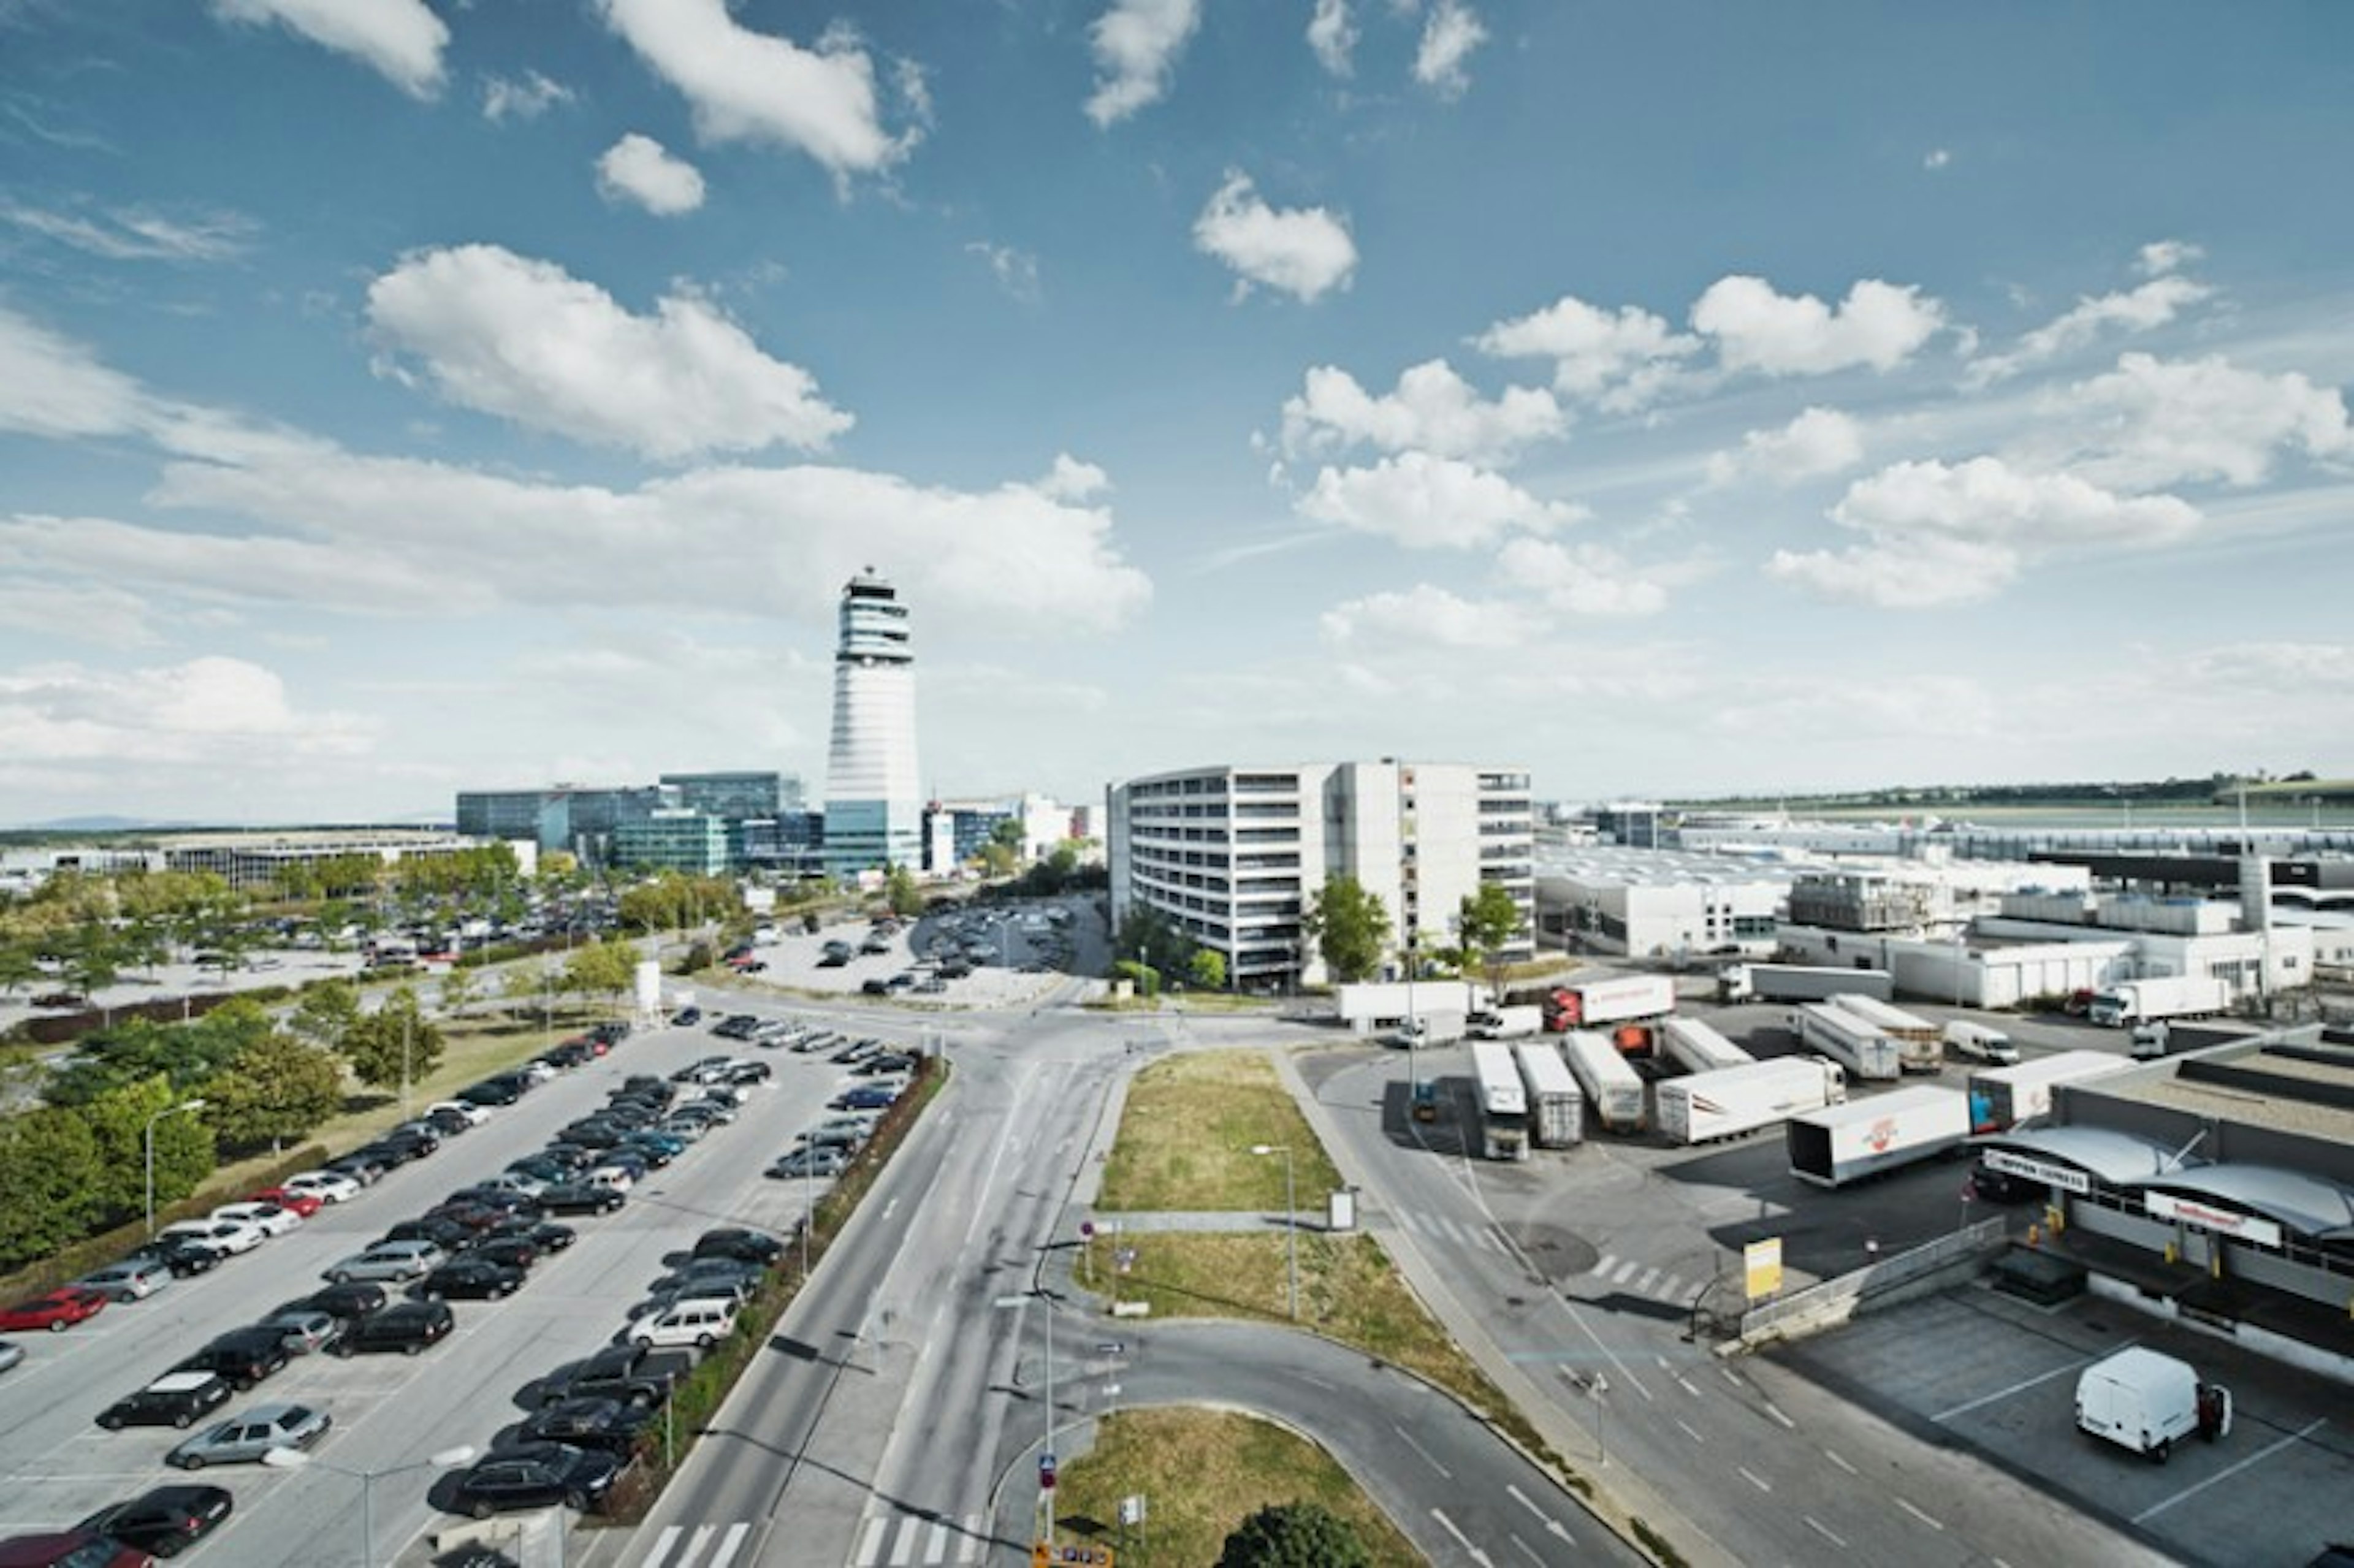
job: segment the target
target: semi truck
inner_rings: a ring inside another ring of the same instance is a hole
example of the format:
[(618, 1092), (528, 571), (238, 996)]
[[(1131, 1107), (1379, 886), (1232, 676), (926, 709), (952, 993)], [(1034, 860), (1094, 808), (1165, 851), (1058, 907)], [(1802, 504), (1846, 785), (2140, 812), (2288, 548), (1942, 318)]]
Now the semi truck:
[(1901, 1072), (1933, 1074), (1942, 1072), (1944, 1058), (1941, 1026), (1865, 993), (1840, 992), (1828, 999), (1831, 1005), (1840, 1008), (1898, 1044)]
[(1532, 1036), (1542, 1032), (1543, 1025), (1543, 1008), (1532, 1004), (1501, 1006), (1475, 1012), (1467, 1019), (1468, 1033), (1472, 1039), (1502, 1040)]
[(1803, 1003), (1789, 1014), (1789, 1025), (1803, 1045), (1820, 1052), (1846, 1067), (1851, 1078), (1861, 1081), (1893, 1081), (1902, 1072), (1902, 1053), (1897, 1044), (1864, 1021), (1826, 1001)]
[(1607, 1028), (1617, 1047), (1628, 1054), (1641, 1055), (1650, 1053), (1656, 1021), (1673, 1011), (1677, 1000), (1672, 978), (1662, 975), (1622, 975), (1572, 981), (1543, 988), (1534, 999), (1541, 1007), (1545, 1030), (1554, 1033)]
[(2228, 1390), (2217, 1384), (2201, 1384), (2189, 1363), (2138, 1345), (2120, 1351), (2086, 1368), (2079, 1376), (2074, 1401), (2076, 1424), (2081, 1431), (2126, 1447), (2163, 1465), (2168, 1457), (2175, 1441), (2196, 1433), (2211, 1442), (2230, 1433), (2233, 1405)]
[(2022, 1121), (2050, 1114), (2054, 1085), (2082, 1080), (2121, 1070), (2131, 1064), (2113, 1054), (2088, 1050), (2064, 1051), (2012, 1065), (1978, 1071), (1970, 1075), (1967, 1085), (1972, 1106), (1973, 1130), (1981, 1133), (2007, 1129)]
[(1835, 967), (1765, 964), (1731, 965), (1718, 972), (1720, 1000), (1727, 1002), (1824, 1001), (1838, 993), (1868, 995), (1885, 1001), (1894, 995), (1893, 976), (1888, 970)]
[(1644, 1082), (1608, 1037), (1592, 1031), (1571, 1031), (1563, 1037), (1563, 1052), (1569, 1068), (1604, 1130), (1615, 1133), (1638, 1133), (1646, 1126)]
[(1791, 1117), (1784, 1125), (1791, 1174), (1818, 1186), (1835, 1188), (1960, 1148), (1971, 1133), (1967, 1096), (1961, 1091), (1929, 1086), (1916, 1086)]
[(1784, 1120), (1792, 1116), (1845, 1101), (1846, 1075), (1838, 1064), (1816, 1056), (1795, 1056), (1727, 1067), (1660, 1082), (1655, 1088), (1659, 1130), (1678, 1145), (1691, 1145), (1738, 1136)]
[(2215, 1015), (2227, 1010), (2232, 995), (2227, 982), (2211, 976), (2185, 976), (2151, 977), (2114, 984), (2092, 995), (2086, 1011), (2091, 1022), (2109, 1027)]
[(1539, 1149), (1570, 1148), (1583, 1140), (1583, 1094), (1559, 1052), (1550, 1042), (1528, 1039), (1511, 1047), (1527, 1097), (1532, 1139)]
[(1511, 1047), (1500, 1043), (1479, 1041), (1471, 1045), (1479, 1107), (1482, 1152), (1486, 1159), (1514, 1161), (1527, 1158), (1529, 1110), (1528, 1100)]
[(1712, 1026), (1696, 1019), (1670, 1016), (1659, 1029), (1657, 1049), (1689, 1073), (1703, 1073), (1751, 1065), (1755, 1059)]

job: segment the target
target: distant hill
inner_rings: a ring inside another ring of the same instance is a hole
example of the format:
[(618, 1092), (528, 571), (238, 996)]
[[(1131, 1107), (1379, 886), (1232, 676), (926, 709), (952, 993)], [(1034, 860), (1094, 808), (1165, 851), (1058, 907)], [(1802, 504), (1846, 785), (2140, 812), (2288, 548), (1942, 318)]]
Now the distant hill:
[(111, 815), (56, 819), (39, 822), (22, 824), (11, 831), (46, 834), (83, 834), (186, 830), (196, 824), (184, 821), (167, 821)]

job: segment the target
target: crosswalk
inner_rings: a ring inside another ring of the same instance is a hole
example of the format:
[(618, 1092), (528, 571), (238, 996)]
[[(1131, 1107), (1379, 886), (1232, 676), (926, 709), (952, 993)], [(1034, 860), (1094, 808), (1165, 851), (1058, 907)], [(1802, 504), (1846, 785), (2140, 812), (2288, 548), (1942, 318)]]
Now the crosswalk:
[[(1690, 1280), (1662, 1266), (1604, 1253), (1580, 1281), (1588, 1290), (1642, 1297), (1687, 1306), (1702, 1281)], [(1444, 1214), (1410, 1210), (1396, 1211), (1395, 1219), (1405, 1229), (1437, 1244), (1511, 1255), (1514, 1251), (1494, 1224), (1467, 1223)]]
[(1466, 1224), (1448, 1216), (1406, 1210), (1398, 1212), (1397, 1217), (1405, 1228), (1437, 1241), (1460, 1247), (1469, 1247), (1508, 1255), (1511, 1249), (1491, 1224)]
[(642, 1562), (639, 1568), (730, 1568), (753, 1530), (748, 1523), (737, 1522), (726, 1525), (670, 1526), (661, 1531), (650, 1553)]
[[(893, 1512), (867, 1514), (857, 1532), (850, 1568), (952, 1568), (983, 1562), (990, 1543), (983, 1516), (977, 1513), (954, 1520)], [(754, 1534), (752, 1524), (737, 1522), (724, 1525), (669, 1526), (661, 1531), (637, 1568), (732, 1568)]]

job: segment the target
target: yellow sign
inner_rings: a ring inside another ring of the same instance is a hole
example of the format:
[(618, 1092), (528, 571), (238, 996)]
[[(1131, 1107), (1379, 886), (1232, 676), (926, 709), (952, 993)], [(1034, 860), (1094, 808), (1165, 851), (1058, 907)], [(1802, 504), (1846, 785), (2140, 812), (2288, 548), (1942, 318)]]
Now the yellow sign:
[(1746, 1298), (1753, 1302), (1778, 1294), (1783, 1283), (1782, 1243), (1780, 1238), (1773, 1237), (1747, 1244), (1744, 1256)]
[(1082, 1545), (1060, 1545), (1041, 1542), (1034, 1544), (1032, 1568), (1062, 1568), (1066, 1564), (1075, 1568), (1112, 1568), (1114, 1558), (1113, 1549), (1107, 1547)]

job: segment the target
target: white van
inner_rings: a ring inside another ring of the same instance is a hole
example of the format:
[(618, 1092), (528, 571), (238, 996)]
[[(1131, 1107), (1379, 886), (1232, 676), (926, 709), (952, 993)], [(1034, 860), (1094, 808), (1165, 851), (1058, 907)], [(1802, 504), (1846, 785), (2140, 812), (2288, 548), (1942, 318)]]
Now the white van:
[(627, 1332), (631, 1341), (660, 1347), (689, 1346), (707, 1350), (734, 1330), (737, 1310), (734, 1302), (720, 1298), (687, 1298), (633, 1322)]
[(2175, 1440), (2196, 1432), (2211, 1442), (2230, 1432), (2232, 1404), (2229, 1392), (2219, 1385), (2200, 1383), (2193, 1369), (2187, 1362), (2137, 1346), (2106, 1357), (2081, 1372), (2075, 1396), (2076, 1423), (2081, 1430), (2165, 1463)]
[(1962, 1020), (1951, 1020), (1943, 1024), (1943, 1037), (1946, 1047), (1963, 1059), (2001, 1065), (2014, 1065), (2020, 1060), (2019, 1052), (2003, 1033), (1991, 1027)]

